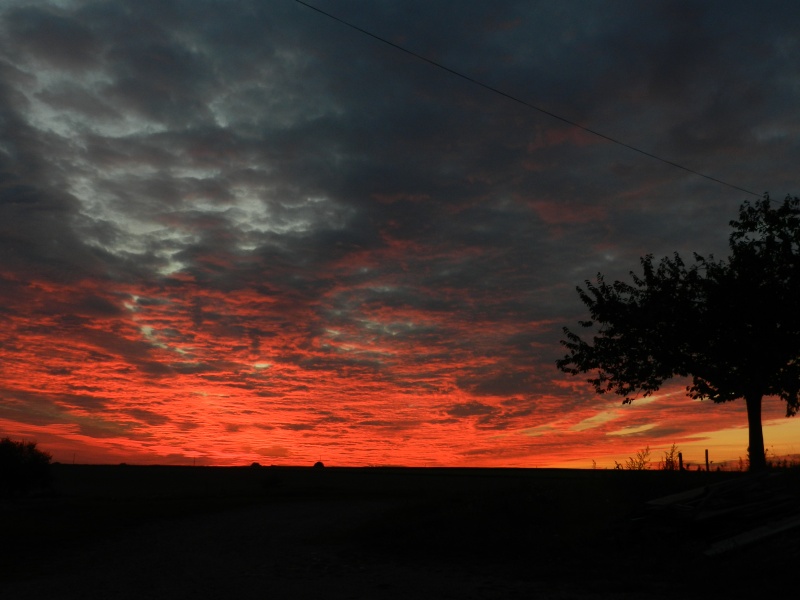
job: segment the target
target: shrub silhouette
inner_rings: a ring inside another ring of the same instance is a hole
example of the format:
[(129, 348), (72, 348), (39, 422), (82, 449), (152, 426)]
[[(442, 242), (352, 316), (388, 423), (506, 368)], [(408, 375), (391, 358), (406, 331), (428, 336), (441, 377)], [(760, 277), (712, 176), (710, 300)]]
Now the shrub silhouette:
[(677, 446), (673, 443), (669, 450), (665, 451), (661, 463), (661, 469), (668, 471), (677, 471), (680, 467), (679, 455), (680, 453)]
[(51, 455), (37, 448), (37, 444), (33, 442), (14, 441), (7, 437), (0, 440), (0, 494), (7, 495), (15, 495), (21, 493), (26, 493), (35, 488), (46, 488), (50, 482), (50, 469)]
[(615, 470), (650, 470), (650, 449), (648, 444), (646, 447), (637, 451), (636, 456), (628, 458), (624, 466), (615, 460)]

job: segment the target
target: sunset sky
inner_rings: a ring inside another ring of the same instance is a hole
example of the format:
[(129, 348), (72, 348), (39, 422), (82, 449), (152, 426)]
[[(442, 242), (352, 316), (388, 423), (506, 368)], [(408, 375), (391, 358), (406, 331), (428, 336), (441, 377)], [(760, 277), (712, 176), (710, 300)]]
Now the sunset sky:
[[(602, 272), (609, 279), (625, 278), (644, 253), (726, 256), (729, 223), (744, 200), (800, 194), (800, 6), (792, 2), (749, 2), (311, 1), (322, 10), (521, 101), (477, 85), (290, 0), (253, 1), (151, 0), (4, 0), (0, 5), (0, 436), (36, 441), (58, 461), (228, 465), (281, 464), (552, 467), (612, 466), (649, 444), (655, 456), (675, 442), (696, 465), (707, 447), (716, 462), (747, 455), (744, 402), (719, 405), (687, 399), (682, 380), (624, 407), (617, 396), (597, 396), (585, 381), (558, 372), (563, 328), (586, 316), (574, 287)], [(779, 399), (765, 400), (765, 442), (774, 454), (800, 453), (800, 420), (786, 419)], [(527, 103), (730, 185), (718, 183), (651, 158), (523, 105)]]

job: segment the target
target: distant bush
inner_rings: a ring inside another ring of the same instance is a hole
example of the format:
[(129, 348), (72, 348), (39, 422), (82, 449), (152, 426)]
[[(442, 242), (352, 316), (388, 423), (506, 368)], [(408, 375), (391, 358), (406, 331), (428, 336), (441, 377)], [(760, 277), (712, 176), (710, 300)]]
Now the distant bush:
[(639, 450), (634, 457), (629, 457), (624, 466), (615, 460), (615, 469), (619, 470), (623, 469), (628, 470), (646, 470), (650, 469), (650, 450), (649, 445), (643, 449)]
[(37, 444), (33, 442), (14, 441), (7, 437), (0, 440), (0, 494), (7, 495), (15, 495), (19, 493), (26, 493), (35, 488), (43, 488), (48, 486), (50, 482), (50, 471), (51, 455), (37, 448)]
[(680, 467), (679, 455), (680, 453), (678, 447), (673, 443), (669, 450), (665, 451), (660, 465), (662, 470), (671, 471), (678, 471)]

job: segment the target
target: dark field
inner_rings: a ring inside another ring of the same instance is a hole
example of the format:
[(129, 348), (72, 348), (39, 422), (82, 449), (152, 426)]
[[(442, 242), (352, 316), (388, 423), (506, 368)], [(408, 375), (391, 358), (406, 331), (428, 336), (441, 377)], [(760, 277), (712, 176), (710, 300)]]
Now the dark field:
[[(705, 554), (715, 543), (797, 513), (798, 471), (775, 474), (756, 480), (746, 474), (558, 470), (243, 467), (238, 468), (55, 465), (53, 491), (22, 498), (0, 500), (3, 538), (0, 572), (0, 594), (4, 598), (598, 598), (744, 598), (777, 596), (792, 589), (798, 558), (800, 528), (794, 527), (751, 544), (712, 556)], [(705, 496), (658, 511), (646, 503), (651, 500), (705, 486)], [(729, 488), (748, 490), (746, 495), (717, 492)]]

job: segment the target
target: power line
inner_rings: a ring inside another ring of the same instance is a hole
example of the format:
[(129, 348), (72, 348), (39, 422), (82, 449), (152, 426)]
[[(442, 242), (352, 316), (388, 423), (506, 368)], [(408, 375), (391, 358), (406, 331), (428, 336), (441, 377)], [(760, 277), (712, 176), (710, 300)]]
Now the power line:
[(758, 197), (762, 195), (752, 191), (706, 174), (654, 154), (566, 118), (485, 83), (461, 72), (395, 43), (308, 3), (302, 0), (293, 0), (296, 2), (343, 25), (383, 43), (453, 75), (524, 106), (563, 122), (569, 125), (648, 157), (695, 175), (731, 188)]

